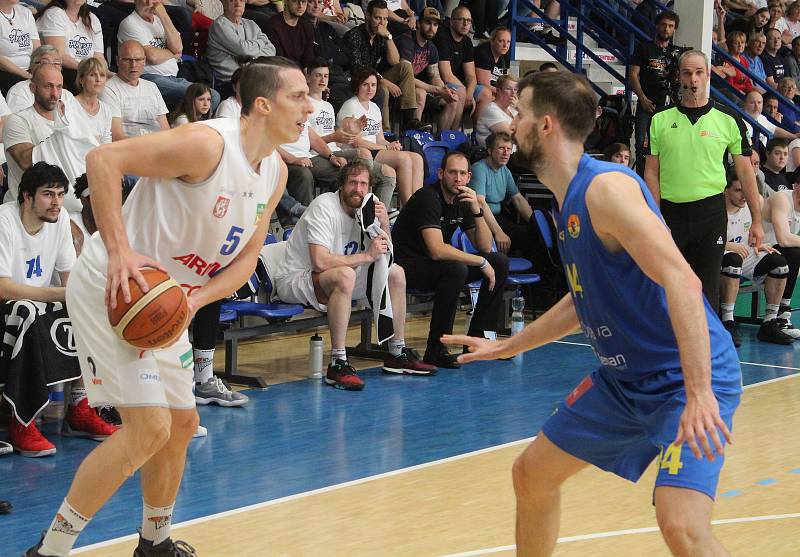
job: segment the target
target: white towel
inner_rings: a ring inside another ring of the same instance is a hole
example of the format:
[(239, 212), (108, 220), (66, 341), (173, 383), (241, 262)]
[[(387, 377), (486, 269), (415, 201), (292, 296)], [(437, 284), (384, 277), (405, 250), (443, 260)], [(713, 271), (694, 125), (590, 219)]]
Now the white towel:
[(369, 265), (367, 279), (367, 291), (368, 301), (373, 310), (377, 334), (378, 344), (382, 344), (394, 336), (393, 317), (391, 302), (388, 289), (388, 280), (389, 268), (393, 262), (393, 250), (390, 236), (381, 228), (380, 223), (375, 217), (375, 195), (370, 193), (365, 196), (360, 208), (355, 211), (355, 216), (363, 235), (367, 237), (364, 249), (369, 250), (369, 242), (380, 236), (385, 237), (389, 244), (389, 250), (381, 257)]

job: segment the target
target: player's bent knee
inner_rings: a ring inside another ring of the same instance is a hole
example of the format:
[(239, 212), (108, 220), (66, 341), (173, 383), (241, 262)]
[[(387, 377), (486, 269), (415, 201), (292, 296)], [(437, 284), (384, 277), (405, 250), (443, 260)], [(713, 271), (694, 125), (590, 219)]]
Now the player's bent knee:
[(697, 555), (704, 554), (700, 549), (709, 545), (712, 539), (711, 525), (699, 523), (687, 516), (681, 516), (677, 513), (669, 513), (668, 515), (659, 518), (659, 527), (664, 538), (672, 553), (679, 556), (684, 555)]
[(356, 277), (356, 274), (354, 269), (350, 267), (340, 267), (335, 269), (335, 287), (340, 290), (350, 292), (354, 289)]
[(390, 286), (401, 287), (405, 288), (406, 283), (406, 279), (404, 271), (402, 267), (394, 263), (389, 269), (389, 273), (388, 280)]

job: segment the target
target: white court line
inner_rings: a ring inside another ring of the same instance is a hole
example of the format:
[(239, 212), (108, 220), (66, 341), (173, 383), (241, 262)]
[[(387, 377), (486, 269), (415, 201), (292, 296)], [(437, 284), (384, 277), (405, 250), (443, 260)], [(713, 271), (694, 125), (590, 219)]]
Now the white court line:
[[(263, 508), (286, 502), (364, 483), (442, 464), (513, 446), (531, 442), (536, 436), (457, 455), (359, 479), (309, 491), (205, 516), (174, 524), (172, 528), (177, 529), (207, 522), (212, 520)], [(132, 534), (120, 537), (73, 549), (73, 555), (131, 540), (138, 540), (138, 534)], [(800, 374), (794, 374), (745, 386), (746, 389), (768, 384), (800, 376)], [(590, 347), (590, 344), (564, 341), (553, 341), (557, 343)], [(788, 369), (799, 370), (800, 368), (792, 368), (781, 366), (770, 366), (766, 364), (751, 364)]]
[[(641, 528), (603, 532), (559, 538), (557, 543), (563, 543), (621, 536), (644, 533), (651, 533), (660, 531), (658, 527), (647, 527)], [(751, 522), (774, 520), (793, 519), (800, 518), (800, 513), (792, 513), (790, 514), (756, 516), (744, 517), (729, 519), (721, 519), (712, 521), (712, 525), (716, 525)], [(442, 555), (438, 557), (474, 557), (509, 551), (516, 549), (516, 545), (507, 545), (464, 552)]]

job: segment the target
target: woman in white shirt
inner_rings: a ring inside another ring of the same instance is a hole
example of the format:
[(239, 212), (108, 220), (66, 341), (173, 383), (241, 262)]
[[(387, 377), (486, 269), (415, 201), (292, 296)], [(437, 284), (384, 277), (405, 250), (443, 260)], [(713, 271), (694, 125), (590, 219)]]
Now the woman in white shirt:
[(377, 90), (378, 79), (377, 72), (370, 68), (359, 68), (353, 72), (351, 87), (355, 95), (343, 104), (337, 115), (337, 124), (348, 133), (357, 133), (354, 147), (366, 148), (372, 152), (373, 159), (394, 169), (396, 173), (398, 198), (404, 205), (414, 192), (422, 186), (424, 177), (424, 166), (422, 157), (416, 153), (403, 151), (399, 141), (387, 142), (383, 135), (381, 111), (377, 105), (371, 101)]
[(511, 134), (511, 123), (516, 113), (515, 107), (517, 100), (517, 79), (508, 73), (497, 79), (495, 100), (487, 105), (481, 112), (475, 126), (476, 139), (479, 145), (484, 146), (486, 139), (491, 133), (502, 132)]
[(121, 115), (113, 116), (111, 107), (98, 98), (104, 90), (108, 76), (108, 70), (103, 60), (91, 57), (81, 61), (77, 68), (76, 87), (77, 94), (75, 99), (82, 110), (87, 121), (91, 124), (99, 143), (110, 143), (113, 136), (119, 137), (123, 135), (121, 119)]
[(211, 105), (212, 107), (211, 92), (209, 87), (203, 83), (192, 83), (187, 89), (182, 100), (175, 110), (170, 116), (171, 126), (174, 128), (181, 125), (202, 120), (206, 120), (212, 117)]
[(32, 13), (28, 8), (19, 5), (19, 0), (0, 0), (0, 91), (6, 95), (11, 86), (18, 82), (26, 80), (31, 77), (28, 71), (31, 53), (40, 45), (39, 35)]
[(62, 58), (62, 69), (65, 87), (74, 93), (73, 85), (75, 81), (78, 64), (83, 60), (94, 57), (105, 62), (103, 38), (100, 21), (90, 10), (86, 0), (51, 0), (37, 21), (37, 27), (43, 44), (48, 44), (57, 48)]

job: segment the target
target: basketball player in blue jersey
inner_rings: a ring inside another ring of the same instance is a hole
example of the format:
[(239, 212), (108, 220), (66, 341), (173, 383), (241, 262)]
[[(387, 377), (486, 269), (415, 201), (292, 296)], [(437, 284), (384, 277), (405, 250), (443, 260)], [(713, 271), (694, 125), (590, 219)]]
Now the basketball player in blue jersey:
[[(26, 552), (26, 557), (68, 555), (82, 529), (129, 476), (140, 470), (144, 512), (135, 557), (189, 557), (197, 554), (189, 544), (169, 538), (174, 505), (183, 472), (187, 446), (199, 422), (193, 393), (192, 350), (186, 332), (169, 348), (140, 352), (117, 337), (107, 319), (107, 306), (115, 307), (118, 291), (130, 302), (129, 277), (147, 291), (141, 267), (154, 267), (165, 270), (187, 290), (190, 313), (235, 291), (251, 277), (268, 229), (269, 218), (284, 190), (287, 171), (275, 147), (296, 141), (312, 109), (304, 74), (289, 59), (273, 58), (266, 62), (245, 66), (240, 79), (241, 118), (210, 120), (99, 147), (87, 156), (87, 174), (92, 193), (92, 205), (99, 233), (91, 236), (74, 267), (66, 296), (72, 315), (78, 353), (91, 405), (109, 403), (118, 408), (124, 426), (88, 455), (79, 468), (71, 488), (40, 543)], [(125, 174), (142, 176), (122, 208), (120, 182)]]
[(593, 127), (596, 98), (585, 78), (565, 72), (540, 73), (520, 81), (519, 114), (512, 124), (516, 141), (539, 178), (555, 195), (560, 250), (571, 292), (540, 318), (509, 339), (495, 342), (463, 336), (444, 336), (442, 342), (468, 345), (471, 352), (458, 357), (461, 362), (508, 357), (546, 344), (582, 328), (602, 365), (579, 383), (545, 424), (540, 434), (514, 463), (513, 477), (517, 500), (517, 547), (519, 556), (550, 556), (557, 542), (560, 511), (560, 486), (566, 479), (591, 464), (635, 482), (654, 458), (659, 457), (654, 493), (657, 520), (667, 544), (674, 555), (729, 555), (712, 534), (710, 522), (717, 483), (724, 458), (724, 444), (731, 441), (732, 418), (741, 394), (741, 371), (732, 341), (704, 297), (700, 282), (675, 245), (644, 182), (626, 166), (594, 160), (583, 153), (583, 143)]

